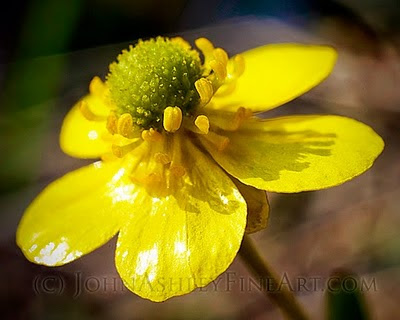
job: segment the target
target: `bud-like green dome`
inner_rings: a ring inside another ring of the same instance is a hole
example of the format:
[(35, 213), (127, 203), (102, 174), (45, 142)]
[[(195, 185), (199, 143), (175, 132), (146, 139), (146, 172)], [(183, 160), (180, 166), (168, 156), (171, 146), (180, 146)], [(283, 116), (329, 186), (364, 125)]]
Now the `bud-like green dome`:
[(123, 51), (118, 57), (116, 62), (110, 64), (110, 71), (107, 77), (107, 82), (110, 90), (111, 98), (117, 107), (117, 114), (131, 113), (134, 124), (144, 129), (161, 127), (164, 109), (171, 105), (180, 107), (184, 115), (189, 114), (199, 102), (199, 97), (194, 84), (201, 76), (201, 62), (198, 52), (181, 42), (159, 37), (158, 38), (140, 42), (135, 46)]

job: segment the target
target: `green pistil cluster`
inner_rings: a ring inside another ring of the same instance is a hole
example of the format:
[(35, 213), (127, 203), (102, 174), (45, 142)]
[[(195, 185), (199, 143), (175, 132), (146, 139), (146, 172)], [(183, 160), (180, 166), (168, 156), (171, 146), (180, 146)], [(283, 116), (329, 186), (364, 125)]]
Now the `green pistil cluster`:
[(128, 113), (132, 115), (134, 124), (143, 129), (158, 128), (162, 125), (163, 110), (171, 105), (180, 107), (184, 115), (190, 114), (199, 101), (199, 97), (194, 84), (201, 76), (201, 62), (198, 52), (185, 46), (178, 41), (174, 41), (167, 38), (158, 37), (158, 38), (139, 42), (136, 46), (124, 51), (118, 56), (117, 61), (110, 65), (110, 72), (107, 77), (107, 81), (113, 101), (117, 107), (117, 114)]

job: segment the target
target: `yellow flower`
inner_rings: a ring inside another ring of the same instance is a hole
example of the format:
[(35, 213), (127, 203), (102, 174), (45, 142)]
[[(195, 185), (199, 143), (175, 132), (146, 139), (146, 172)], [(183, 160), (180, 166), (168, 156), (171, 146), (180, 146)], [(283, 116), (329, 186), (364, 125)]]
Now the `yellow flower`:
[(118, 233), (115, 261), (117, 269), (126, 286), (136, 294), (154, 301), (162, 301), (206, 285), (225, 271), (237, 254), (244, 232), (253, 232), (265, 227), (268, 213), (268, 204), (264, 190), (275, 192), (296, 192), (326, 188), (338, 185), (366, 171), (384, 148), (383, 140), (369, 127), (352, 119), (330, 115), (298, 115), (262, 120), (254, 113), (272, 109), (299, 96), (322, 81), (332, 71), (336, 58), (336, 51), (330, 47), (289, 44), (266, 45), (229, 58), (225, 51), (203, 38), (195, 41), (204, 58), (181, 38), (156, 38), (139, 44), (122, 53), (110, 67), (110, 72), (105, 83), (96, 77), (90, 82), (89, 93), (66, 115), (60, 137), (61, 147), (67, 154), (82, 158), (102, 158), (97, 162), (65, 175), (48, 186), (26, 210), (17, 231), (17, 243), (30, 261), (49, 266), (58, 266), (70, 262), (102, 245)]

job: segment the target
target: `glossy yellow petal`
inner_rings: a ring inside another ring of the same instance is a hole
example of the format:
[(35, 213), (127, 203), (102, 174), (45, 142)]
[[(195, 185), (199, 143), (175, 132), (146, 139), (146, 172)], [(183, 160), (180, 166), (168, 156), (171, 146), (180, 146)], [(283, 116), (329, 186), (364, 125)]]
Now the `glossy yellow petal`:
[(228, 95), (219, 97), (217, 94), (211, 101), (211, 107), (237, 110), (241, 105), (254, 111), (265, 111), (274, 108), (287, 102), (299, 96), (317, 85), (329, 75), (335, 63), (337, 55), (336, 51), (330, 47), (324, 46), (302, 45), (301, 44), (272, 44), (260, 47), (247, 51), (242, 54), (245, 61), (245, 71), (238, 80), (234, 91)]
[(266, 192), (264, 191), (242, 183), (238, 179), (232, 178), (235, 184), (244, 198), (246, 202), (247, 206), (247, 220), (245, 232), (249, 234), (264, 230), (267, 226), (269, 214), (269, 209), (270, 209)]
[(125, 176), (120, 161), (106, 163), (98, 162), (67, 174), (46, 187), (27, 209), (22, 218), (17, 231), (17, 244), (21, 248), (27, 259), (33, 262), (50, 266), (58, 266), (72, 261), (85, 254), (90, 252), (103, 244), (116, 234), (123, 222), (122, 217), (131, 207), (135, 197), (131, 196), (134, 187)]
[(246, 204), (236, 187), (226, 174), (207, 156), (188, 143), (186, 150), (192, 164), (183, 178), (182, 186), (167, 196), (151, 197), (144, 189), (139, 192), (132, 210), (130, 221), (122, 227), (118, 240), (116, 254), (116, 263), (117, 269), (126, 286), (136, 294), (153, 301), (163, 301), (173, 296), (182, 295), (196, 288), (205, 286), (225, 271), (235, 257), (240, 245), (244, 232), (246, 221)]
[(61, 129), (60, 138), (60, 145), (62, 150), (69, 155), (80, 158), (98, 158), (103, 154), (110, 151), (111, 145), (110, 143), (104, 140), (104, 138), (108, 133), (106, 126), (106, 107), (99, 98), (91, 95), (89, 95), (82, 99), (97, 115), (104, 117), (104, 121), (91, 121), (85, 118), (80, 110), (79, 106), (81, 102), (78, 102), (68, 113), (65, 118)]
[(248, 123), (243, 129), (229, 134), (230, 143), (224, 151), (220, 151), (204, 139), (203, 143), (215, 159), (227, 172), (246, 184), (269, 191), (282, 192), (296, 192), (321, 189), (338, 185), (362, 173), (372, 166), (373, 162), (382, 151), (384, 146), (383, 140), (368, 126), (352, 119), (338, 116), (312, 116), (296, 116), (284, 117)]

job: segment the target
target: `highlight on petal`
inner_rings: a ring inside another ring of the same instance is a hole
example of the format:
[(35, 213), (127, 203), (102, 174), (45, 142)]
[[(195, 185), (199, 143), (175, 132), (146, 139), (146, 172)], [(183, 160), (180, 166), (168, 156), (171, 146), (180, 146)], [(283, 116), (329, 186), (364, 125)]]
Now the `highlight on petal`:
[(246, 201), (247, 207), (247, 220), (245, 232), (248, 234), (254, 233), (262, 230), (266, 228), (267, 226), (269, 214), (269, 204), (266, 192), (264, 191), (242, 183), (238, 180), (232, 177), (233, 181)]
[(371, 167), (374, 161), (382, 151), (384, 147), (384, 141), (368, 126), (355, 120), (339, 116), (331, 116), (305, 115), (283, 117), (261, 121), (252, 121), (243, 128), (235, 132), (229, 133), (230, 143), (223, 152), (218, 151), (212, 144), (203, 139), (203, 143), (214, 158), (227, 172), (245, 184), (269, 191), (287, 193), (322, 189), (338, 185), (364, 172)]
[(247, 51), (241, 54), (244, 58), (245, 62), (245, 68), (244, 72), (238, 79), (234, 91), (230, 94), (219, 96), (216, 94), (211, 101), (210, 107), (216, 108), (236, 110), (239, 106), (244, 106), (255, 112), (269, 110), (288, 102), (306, 92), (324, 80), (331, 72), (336, 61), (337, 54), (334, 48), (326, 46), (305, 45), (286, 43), (288, 44), (270, 44)]
[(87, 253), (92, 251), (106, 242), (116, 234), (123, 222), (122, 218), (130, 209), (134, 201), (134, 187), (124, 175), (125, 170), (121, 165), (120, 161), (106, 163), (98, 162), (69, 173), (47, 186), (26, 210), (17, 229), (17, 244), (22, 250), (27, 259), (33, 262), (49, 266), (59, 266), (74, 260)]
[(200, 287), (206, 286), (228, 268), (236, 255), (241, 243), (246, 223), (246, 204), (240, 193), (228, 176), (210, 158), (199, 151), (189, 142), (186, 142), (186, 150), (192, 164), (183, 178), (181, 187), (167, 195), (157, 197), (149, 195), (144, 188), (139, 192), (132, 208), (129, 222), (124, 225), (119, 234), (116, 252), (116, 263), (117, 269), (126, 286), (132, 291), (142, 297), (155, 301), (163, 301), (173, 296), (182, 295)]
[[(88, 95), (76, 104), (67, 114), (63, 122), (60, 135), (60, 148), (67, 154), (79, 158), (98, 158), (103, 154), (110, 151), (111, 144), (103, 139), (108, 133), (106, 126), (106, 106), (101, 102), (100, 98), (90, 95)], [(84, 117), (80, 109), (80, 104), (82, 101), (87, 104), (90, 109), (105, 119), (102, 121), (91, 121)]]

